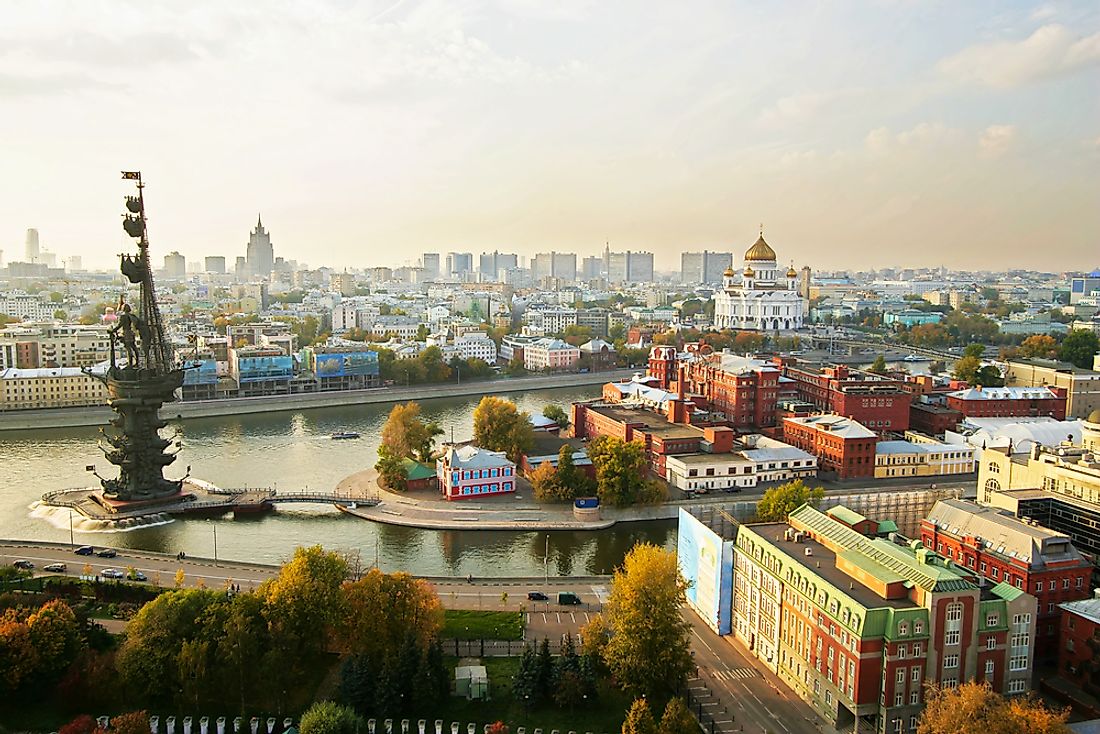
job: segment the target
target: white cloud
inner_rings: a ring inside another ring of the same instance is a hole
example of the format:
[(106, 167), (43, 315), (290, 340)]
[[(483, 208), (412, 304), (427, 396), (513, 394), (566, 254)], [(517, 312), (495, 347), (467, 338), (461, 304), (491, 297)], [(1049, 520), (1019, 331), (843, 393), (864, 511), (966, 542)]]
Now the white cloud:
[(761, 111), (758, 122), (763, 125), (772, 125), (803, 121), (815, 116), (842, 98), (846, 96), (851, 92), (833, 91), (803, 93), (787, 96), (776, 101), (774, 105)]
[(894, 134), (888, 127), (881, 127), (871, 130), (865, 138), (865, 147), (870, 153), (879, 155), (898, 150), (924, 148), (936, 145), (952, 142), (958, 138), (959, 132), (938, 122), (922, 122), (911, 129)]
[(1083, 37), (1059, 24), (1049, 24), (1038, 29), (1027, 38), (1019, 41), (998, 41), (971, 46), (941, 61), (938, 66), (942, 73), (962, 81), (976, 82), (997, 88), (1010, 88), (1043, 79), (1070, 74), (1088, 66), (1100, 63), (1100, 32)]
[(1049, 4), (1048, 4), (1037, 7), (1029, 16), (1032, 21), (1040, 21), (1047, 20), (1057, 15), (1057, 9)]
[(1015, 140), (1017, 131), (1015, 125), (991, 125), (982, 132), (979, 138), (979, 149), (984, 156), (992, 158), (1000, 157), (1010, 148)]

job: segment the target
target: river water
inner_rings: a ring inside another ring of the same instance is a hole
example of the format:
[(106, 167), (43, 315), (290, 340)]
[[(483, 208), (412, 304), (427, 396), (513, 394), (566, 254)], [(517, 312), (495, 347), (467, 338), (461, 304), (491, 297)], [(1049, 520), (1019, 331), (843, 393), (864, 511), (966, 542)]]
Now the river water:
[[(289, 505), (270, 515), (247, 519), (181, 519), (119, 532), (101, 532), (92, 523), (78, 520), (74, 526), (75, 542), (212, 557), (215, 533), (219, 558), (276, 563), (286, 559), (296, 546), (317, 544), (358, 555), (366, 566), (376, 561), (384, 571), (402, 570), (421, 575), (538, 576), (546, 569), (553, 575), (608, 574), (636, 542), (647, 541), (671, 548), (675, 543), (674, 521), (623, 524), (608, 530), (588, 532), (550, 532), (433, 531), (382, 525), (343, 515), (329, 506)], [(330, 490), (344, 477), (373, 465), (383, 423), (391, 405), (364, 405), (290, 412), (198, 419), (181, 422), (183, 450), (167, 475), (181, 476), (189, 464), (194, 476), (224, 487), (273, 486), (277, 489)], [(86, 465), (94, 464), (102, 473), (112, 469), (97, 448), (98, 428), (75, 428), (0, 433), (0, 538), (69, 541), (69, 513), (36, 507), (42, 492), (90, 485)], [(422, 413), (460, 441), (472, 436), (472, 413), (478, 397), (422, 400)], [(598, 386), (532, 392), (511, 396), (523, 410), (539, 414), (547, 402), (562, 404), (599, 395)], [(362, 433), (361, 440), (333, 441), (328, 435), (344, 428)]]

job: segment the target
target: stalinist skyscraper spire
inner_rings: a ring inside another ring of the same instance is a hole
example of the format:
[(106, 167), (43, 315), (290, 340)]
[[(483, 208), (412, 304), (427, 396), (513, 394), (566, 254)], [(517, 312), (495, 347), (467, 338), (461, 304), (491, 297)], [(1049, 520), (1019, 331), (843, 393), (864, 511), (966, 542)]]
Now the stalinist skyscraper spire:
[(261, 216), (258, 214), (256, 227), (250, 235), (246, 253), (247, 272), (249, 276), (260, 276), (267, 279), (274, 267), (273, 247), (271, 243), (270, 236), (264, 229)]

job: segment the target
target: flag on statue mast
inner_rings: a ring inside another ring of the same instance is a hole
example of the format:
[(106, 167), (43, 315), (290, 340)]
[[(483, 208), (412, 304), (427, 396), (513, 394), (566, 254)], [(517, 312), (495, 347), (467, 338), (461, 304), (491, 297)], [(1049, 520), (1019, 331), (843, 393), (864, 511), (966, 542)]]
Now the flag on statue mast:
[(122, 179), (140, 180), (140, 172), (132, 171), (122, 171)]

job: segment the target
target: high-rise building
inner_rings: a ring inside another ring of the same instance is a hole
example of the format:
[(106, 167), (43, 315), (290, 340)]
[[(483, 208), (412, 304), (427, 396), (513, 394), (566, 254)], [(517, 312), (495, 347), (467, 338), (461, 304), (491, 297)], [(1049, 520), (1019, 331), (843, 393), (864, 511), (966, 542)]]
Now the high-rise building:
[(268, 277), (274, 268), (274, 257), (270, 234), (266, 232), (258, 215), (257, 226), (250, 235), (246, 253), (247, 276), (255, 276)]
[(490, 280), (495, 281), (499, 279), (500, 271), (516, 268), (518, 263), (518, 256), (514, 254), (502, 253), (495, 251), (491, 253), (482, 253), (480, 256), (479, 267), (479, 271), (482, 276), (483, 280)]
[(31, 228), (26, 230), (25, 247), (25, 258), (28, 263), (38, 263), (40, 260), (40, 247), (39, 234), (37, 229)]
[(340, 293), (343, 296), (351, 296), (356, 294), (356, 287), (354, 275), (350, 273), (345, 272), (343, 273), (332, 273), (330, 280), (330, 286), (332, 291)]
[(447, 254), (446, 261), (446, 275), (453, 276), (460, 276), (473, 270), (473, 257), (472, 253), (462, 253), (452, 252)]
[(226, 260), (224, 256), (207, 256), (205, 259), (205, 272), (213, 274), (226, 274)]
[(82, 257), (78, 255), (73, 255), (68, 258), (67, 269), (71, 272), (83, 270), (82, 261)]
[(186, 262), (185, 257), (176, 251), (173, 251), (164, 256), (164, 269), (165, 277), (170, 278), (182, 278), (186, 277)]
[(721, 283), (724, 271), (732, 267), (734, 255), (730, 252), (711, 252), (705, 250), (701, 252), (684, 252), (681, 257), (681, 283)]
[(583, 258), (581, 270), (581, 277), (585, 280), (594, 280), (602, 277), (603, 271), (603, 258), (598, 256), (591, 256)]
[(576, 264), (576, 255), (572, 253), (558, 253), (553, 251), (549, 253), (539, 253), (534, 257), (532, 267), (532, 274), (536, 281), (542, 278), (550, 277), (557, 278), (563, 281), (575, 281), (577, 273)]
[(653, 254), (648, 252), (635, 252), (627, 251), (622, 253), (606, 252), (605, 256), (607, 263), (607, 280), (612, 283), (639, 283), (650, 282), (654, 281)]
[(421, 260), (421, 264), (426, 279), (431, 279), (438, 278), (440, 274), (440, 257), (439, 253), (423, 253)]
[(234, 272), (238, 279), (246, 279), (248, 276), (247, 272), (248, 268), (246, 257), (238, 256), (235, 261)]

